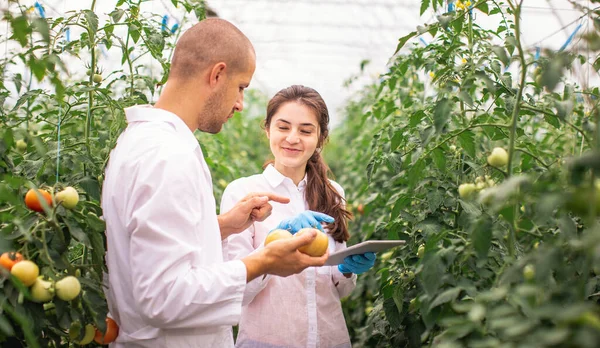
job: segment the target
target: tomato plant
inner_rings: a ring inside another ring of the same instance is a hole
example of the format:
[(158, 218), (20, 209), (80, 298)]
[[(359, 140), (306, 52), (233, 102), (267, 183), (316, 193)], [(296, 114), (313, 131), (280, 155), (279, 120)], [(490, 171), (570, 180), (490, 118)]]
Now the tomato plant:
[[(406, 246), (378, 256), (377, 271), (359, 276), (356, 290), (343, 303), (353, 342), (361, 346), (419, 347), (424, 346), (462, 347), (533, 346), (595, 347), (600, 339), (597, 323), (599, 316), (600, 231), (597, 222), (596, 178), (600, 159), (598, 150), (599, 88), (575, 82), (571, 70), (582, 65), (600, 68), (594, 47), (591, 52), (543, 50), (539, 56), (525, 49), (521, 36), (521, 1), (473, 1), (469, 4), (439, 15), (435, 21), (401, 37), (387, 73), (359, 92), (347, 106), (345, 122), (333, 132), (332, 139), (324, 153), (347, 194), (349, 206), (364, 205), (364, 214), (357, 214), (350, 226), (352, 238), (348, 245), (367, 239), (406, 239)], [(498, 28), (486, 29), (478, 25), (474, 15), (498, 17)], [(593, 47), (600, 41), (597, 26), (583, 38)], [(573, 3), (585, 15), (598, 19), (598, 11)], [(431, 35), (427, 45), (417, 41), (411, 46), (410, 39), (426, 34)], [(442, 6), (440, 1), (422, 1), (422, 9)]]

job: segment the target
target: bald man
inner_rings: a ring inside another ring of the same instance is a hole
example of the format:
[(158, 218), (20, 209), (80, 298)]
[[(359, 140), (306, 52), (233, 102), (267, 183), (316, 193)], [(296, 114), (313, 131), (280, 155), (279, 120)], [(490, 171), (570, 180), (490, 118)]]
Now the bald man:
[(309, 235), (272, 243), (241, 260), (224, 262), (220, 242), (229, 235), (243, 231), (254, 221), (262, 221), (271, 213), (270, 201), (285, 204), (288, 198), (265, 193), (249, 194), (227, 213), (217, 216), (211, 176), (200, 147), (193, 133), (196, 129), (210, 133), (218, 133), (235, 111), (242, 111), (244, 91), (250, 83), (255, 69), (255, 52), (248, 38), (229, 22), (219, 19), (206, 19), (186, 31), (176, 45), (169, 78), (162, 94), (154, 106), (135, 106), (125, 110), (128, 124), (110, 155), (102, 191), (102, 206), (107, 228), (107, 263), (108, 269), (106, 295), (110, 313), (120, 327), (118, 338), (110, 347), (176, 348), (181, 347), (233, 347), (232, 326), (238, 323), (246, 283), (265, 274), (286, 276), (300, 272), (309, 266), (322, 266), (328, 257), (313, 258), (299, 252), (297, 248), (311, 242), (315, 236)]

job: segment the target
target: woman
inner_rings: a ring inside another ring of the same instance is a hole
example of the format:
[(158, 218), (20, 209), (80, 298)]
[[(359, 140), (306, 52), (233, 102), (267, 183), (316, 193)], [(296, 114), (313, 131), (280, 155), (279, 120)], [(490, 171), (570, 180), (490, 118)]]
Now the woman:
[[(224, 192), (221, 204), (221, 211), (227, 211), (241, 198), (251, 191), (273, 192), (289, 197), (291, 201), (287, 204), (273, 203), (272, 215), (263, 222), (256, 222), (243, 232), (229, 237), (224, 243), (224, 252), (227, 259), (241, 258), (261, 247), (267, 234), (276, 228), (288, 228), (293, 234), (301, 227), (311, 226), (321, 228), (319, 221), (329, 221), (324, 230), (329, 234), (329, 253), (345, 248), (349, 235), (346, 221), (351, 215), (345, 208), (344, 192), (341, 186), (327, 178), (328, 168), (320, 154), (322, 147), (327, 140), (329, 116), (325, 102), (315, 90), (307, 87), (294, 85), (277, 93), (268, 103), (265, 128), (274, 160), (266, 166), (263, 173), (233, 181)], [(243, 302), (242, 314), (236, 343), (236, 347), (352, 347), (343, 315), (340, 300), (352, 291), (356, 283), (356, 276), (373, 266), (375, 258), (373, 253), (349, 257), (342, 265), (309, 268), (300, 274), (284, 278), (268, 276), (253, 281), (247, 284)]]

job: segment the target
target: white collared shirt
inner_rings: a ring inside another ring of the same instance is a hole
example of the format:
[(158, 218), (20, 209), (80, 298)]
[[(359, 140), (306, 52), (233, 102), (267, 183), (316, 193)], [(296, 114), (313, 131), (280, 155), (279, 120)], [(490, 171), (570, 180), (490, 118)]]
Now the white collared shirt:
[[(236, 347), (350, 347), (350, 340), (340, 301), (354, 289), (356, 282), (356, 274), (347, 279), (335, 266), (310, 267), (299, 274), (283, 278), (274, 276), (260, 277), (248, 283), (245, 291), (242, 314), (236, 343)], [(262, 248), (266, 235), (284, 219), (295, 216), (309, 208), (304, 195), (306, 183), (306, 177), (296, 186), (290, 178), (286, 177), (269, 164), (263, 173), (235, 180), (225, 189), (221, 204), (221, 211), (225, 212), (232, 208), (234, 204), (250, 192), (270, 192), (289, 197), (291, 201), (287, 204), (271, 202), (273, 208), (272, 213), (264, 222), (256, 222), (241, 233), (232, 235), (223, 242), (226, 255), (229, 260), (242, 258), (257, 249)], [(346, 244), (336, 242), (329, 235), (329, 253), (346, 248)], [(330, 181), (343, 197), (345, 192), (337, 183)]]
[(118, 338), (111, 347), (177, 348), (182, 347), (233, 347), (231, 327), (239, 321), (247, 273), (245, 265), (240, 261), (223, 262), (220, 235), (210, 173), (196, 138), (180, 118), (170, 112), (149, 106), (137, 106), (125, 109), (128, 126), (119, 138), (115, 149), (111, 152), (102, 192), (102, 207), (107, 230), (107, 263), (108, 269), (106, 294), (110, 313), (120, 327)]

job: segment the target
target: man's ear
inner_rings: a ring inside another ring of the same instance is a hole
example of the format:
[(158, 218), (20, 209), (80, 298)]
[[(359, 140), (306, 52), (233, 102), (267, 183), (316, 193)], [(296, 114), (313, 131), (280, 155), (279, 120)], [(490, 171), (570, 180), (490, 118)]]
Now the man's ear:
[(214, 87), (220, 82), (225, 79), (226, 71), (227, 67), (226, 63), (222, 62), (219, 62), (213, 66), (210, 72), (209, 79), (209, 83), (210, 87)]

